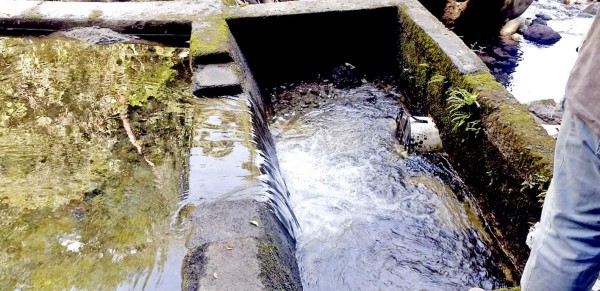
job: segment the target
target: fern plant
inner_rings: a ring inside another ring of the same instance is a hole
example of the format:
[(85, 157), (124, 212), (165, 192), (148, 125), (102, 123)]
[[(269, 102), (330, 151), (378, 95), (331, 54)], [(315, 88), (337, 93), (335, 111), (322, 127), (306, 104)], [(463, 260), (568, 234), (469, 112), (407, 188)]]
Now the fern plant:
[(447, 107), (449, 111), (452, 124), (452, 131), (455, 132), (464, 127), (466, 131), (479, 133), (481, 127), (480, 120), (475, 118), (474, 116), (479, 105), (477, 101), (478, 95), (461, 88), (451, 88), (448, 90)]

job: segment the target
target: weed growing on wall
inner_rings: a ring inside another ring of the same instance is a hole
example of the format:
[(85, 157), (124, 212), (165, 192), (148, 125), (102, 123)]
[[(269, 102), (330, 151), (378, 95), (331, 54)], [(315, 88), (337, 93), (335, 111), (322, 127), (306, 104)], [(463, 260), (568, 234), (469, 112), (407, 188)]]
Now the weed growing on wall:
[(476, 136), (481, 128), (481, 122), (478, 117), (478, 112), (479, 104), (477, 101), (477, 94), (473, 94), (466, 90), (461, 88), (450, 88), (447, 93), (449, 97), (447, 99), (447, 107), (450, 112), (450, 116), (452, 124), (452, 131), (456, 133), (459, 129), (463, 129), (468, 132), (474, 132)]

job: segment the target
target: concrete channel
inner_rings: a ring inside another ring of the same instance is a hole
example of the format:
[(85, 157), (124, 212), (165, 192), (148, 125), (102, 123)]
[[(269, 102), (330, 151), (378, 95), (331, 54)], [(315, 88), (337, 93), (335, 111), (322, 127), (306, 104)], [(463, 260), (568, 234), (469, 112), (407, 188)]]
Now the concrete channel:
[[(130, 3), (76, 3), (33, 1), (4, 1), (0, 19), (0, 35), (43, 35), (55, 31), (84, 26), (98, 26), (148, 38), (172, 37), (174, 41), (190, 47), (190, 65), (195, 72), (192, 89), (197, 98), (210, 98), (238, 94), (246, 107), (241, 111), (253, 124), (248, 130), (249, 140), (266, 130), (266, 111), (260, 87), (279, 76), (301, 78), (308, 68), (341, 55), (377, 70), (395, 70), (415, 110), (429, 113), (438, 124), (446, 152), (469, 186), (473, 188), (490, 229), (514, 264), (521, 265), (526, 254), (524, 240), (529, 224), (538, 218), (540, 209), (537, 196), (552, 175), (552, 157), (554, 142), (529, 114), (526, 107), (520, 104), (495, 80), (481, 61), (456, 35), (447, 29), (416, 0), (338, 0), (330, 1), (307, 0), (227, 8), (221, 2), (192, 1)], [(264, 174), (272, 161), (246, 161), (256, 167), (255, 177), (235, 193), (222, 193), (221, 198), (198, 204), (189, 216), (195, 229), (188, 243), (189, 252), (183, 266), (183, 289), (188, 290), (260, 290), (269, 289), (302, 290), (295, 256), (294, 237), (276, 209), (274, 200), (255, 199), (268, 191), (274, 184), (264, 180)], [(466, 131), (452, 131), (451, 115), (446, 108), (447, 93), (450, 88), (467, 90), (479, 96), (481, 132), (476, 136)], [(298, 42), (311, 41), (311, 36), (340, 34), (330, 46), (317, 46), (314, 50), (298, 49)], [(262, 154), (269, 151), (268, 141), (251, 141)], [(279, 53), (267, 53), (269, 47), (275, 44)], [(380, 28), (378, 33), (369, 34), (359, 33)], [(521, 185), (536, 185), (528, 188)]]

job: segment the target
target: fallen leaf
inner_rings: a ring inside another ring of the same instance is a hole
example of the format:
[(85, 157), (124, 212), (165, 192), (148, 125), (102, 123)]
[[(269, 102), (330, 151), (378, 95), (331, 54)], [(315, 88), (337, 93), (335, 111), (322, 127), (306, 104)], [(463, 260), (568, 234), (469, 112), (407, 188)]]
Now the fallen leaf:
[(226, 249), (229, 250), (233, 250), (233, 247), (231, 246), (226, 246)]
[(250, 221), (250, 223), (258, 227), (259, 225), (258, 221)]
[(213, 275), (214, 278), (217, 279), (219, 278), (217, 272), (214, 272)]

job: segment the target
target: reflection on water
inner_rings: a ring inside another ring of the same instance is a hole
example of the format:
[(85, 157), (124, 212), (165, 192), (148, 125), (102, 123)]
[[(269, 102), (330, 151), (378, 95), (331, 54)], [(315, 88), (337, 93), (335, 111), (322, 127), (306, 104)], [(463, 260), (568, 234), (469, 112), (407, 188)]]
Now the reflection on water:
[(258, 154), (252, 133), (252, 118), (245, 98), (235, 97), (213, 99), (205, 98), (194, 102), (196, 110), (194, 115), (196, 120), (194, 126), (196, 130), (192, 144), (190, 162), (190, 187), (187, 200), (193, 203), (201, 203), (212, 202), (219, 199), (234, 198), (242, 198), (245, 194), (249, 195), (259, 193), (253, 185), (260, 174)]
[(465, 290), (474, 286), (492, 289), (503, 285), (503, 277), (489, 249), (490, 240), (468, 204), (469, 197), (462, 183), (449, 168), (444, 159), (437, 155), (412, 155), (403, 159), (399, 153), (401, 149), (393, 135), (394, 119), (398, 109), (397, 99), (368, 84), (355, 89), (337, 90), (313, 107), (306, 106), (295, 114), (278, 115), (271, 126), (282, 170), (291, 194), (291, 204), (301, 227), (297, 239), (297, 255), (305, 290)]
[[(188, 98), (189, 84), (175, 80), (182, 79), (172, 67), (180, 62), (177, 50), (169, 48), (120, 45), (97, 47), (77, 42), (2, 38), (0, 42), (0, 164), (0, 278), (3, 288), (59, 290), (70, 289), (178, 289), (181, 285), (180, 271), (182, 258), (185, 254), (184, 238), (186, 231), (185, 219), (173, 219), (185, 185), (191, 132), (186, 116), (190, 109), (176, 101)], [(131, 141), (125, 129), (126, 122), (134, 135)], [(142, 149), (139, 153), (132, 142)]]

